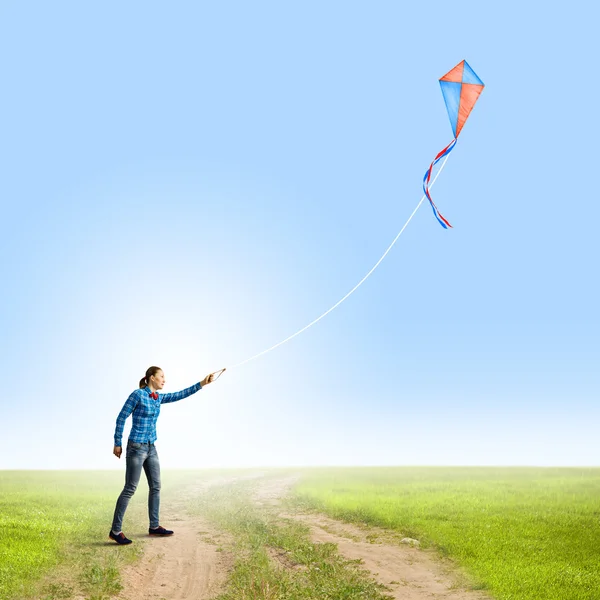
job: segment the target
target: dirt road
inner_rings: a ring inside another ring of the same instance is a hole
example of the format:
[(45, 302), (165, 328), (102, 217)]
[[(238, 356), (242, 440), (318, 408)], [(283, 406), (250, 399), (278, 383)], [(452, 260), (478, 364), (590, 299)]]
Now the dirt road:
[[(234, 559), (218, 546), (226, 537), (201, 518), (190, 516), (185, 509), (186, 503), (194, 490), (188, 490), (188, 495), (166, 505), (163, 511), (163, 521), (176, 530), (175, 535), (168, 538), (149, 538), (141, 535), (139, 541), (144, 541), (144, 555), (138, 563), (123, 570), (123, 589), (118, 600), (212, 600), (223, 590)], [(341, 555), (349, 559), (360, 559), (364, 567), (371, 572), (373, 578), (387, 587), (392, 598), (399, 600), (485, 600), (489, 596), (461, 588), (456, 574), (449, 571), (432, 553), (400, 543), (398, 536), (375, 528), (365, 528), (339, 522), (323, 515), (305, 514), (287, 514), (281, 511), (281, 518), (297, 519), (309, 526), (313, 543), (330, 542), (336, 544)], [(278, 479), (261, 479), (258, 491), (254, 499), (257, 505), (268, 505), (274, 508), (298, 478), (292, 476)]]
[[(281, 517), (299, 520), (309, 526), (311, 533), (311, 540), (315, 543), (333, 543), (337, 545), (339, 554), (348, 559), (361, 560), (363, 567), (368, 570), (376, 581), (385, 585), (391, 597), (395, 600), (488, 600), (488, 595), (460, 587), (460, 578), (456, 572), (451, 572), (433, 553), (422, 550), (414, 546), (401, 543), (404, 536), (373, 527), (360, 527), (332, 519), (324, 515), (312, 514), (289, 514), (282, 513)], [(256, 498), (256, 502), (277, 505), (297, 479), (293, 477), (265, 482), (260, 488)]]
[[(175, 531), (175, 535), (169, 537), (131, 536), (134, 542), (144, 542), (144, 553), (140, 561), (122, 570), (123, 589), (118, 600), (209, 600), (218, 595), (223, 588), (232, 565), (231, 556), (221, 550), (220, 542), (226, 537), (203, 518), (189, 516), (186, 507), (189, 500), (207, 486), (187, 489), (184, 495), (173, 501), (166, 502), (161, 512), (162, 521)], [(211, 483), (220, 484), (227, 482), (219, 480)]]

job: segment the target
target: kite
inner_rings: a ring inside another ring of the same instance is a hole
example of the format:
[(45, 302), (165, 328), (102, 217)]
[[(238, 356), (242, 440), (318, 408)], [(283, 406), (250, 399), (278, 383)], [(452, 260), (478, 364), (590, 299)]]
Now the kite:
[(439, 80), (446, 107), (455, 138), (443, 149), (439, 152), (425, 174), (423, 180), (423, 190), (430, 203), (435, 216), (440, 224), (446, 229), (452, 226), (439, 211), (433, 201), (429, 192), (432, 169), (441, 159), (449, 154), (455, 146), (459, 135), (465, 123), (484, 87), (483, 83), (464, 59)]
[[(441, 214), (433, 202), (429, 190), (434, 184), (441, 172), (449, 154), (456, 144), (458, 136), (462, 130), (468, 117), (472, 110), (484, 87), (483, 83), (464, 59), (439, 80), (454, 135), (453, 141), (437, 155), (427, 171), (423, 179), (423, 196), (395, 238), (369, 272), (342, 298), (325, 312), (308, 324), (280, 342), (234, 365), (235, 368), (247, 363), (271, 351), (294, 338), (318, 322), (336, 308), (358, 289), (371, 275), (380, 264), (390, 251), (404, 231), (423, 202), (427, 198), (439, 223), (446, 229), (452, 226)], [(432, 169), (444, 156), (446, 158), (432, 180)], [(215, 381), (226, 369), (222, 369), (211, 374)]]

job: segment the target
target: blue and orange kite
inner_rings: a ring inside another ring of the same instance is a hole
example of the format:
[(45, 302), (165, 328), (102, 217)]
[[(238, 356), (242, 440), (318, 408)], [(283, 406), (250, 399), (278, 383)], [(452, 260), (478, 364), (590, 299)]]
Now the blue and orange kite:
[(483, 83), (464, 59), (439, 80), (454, 135), (452, 142), (441, 151), (437, 155), (425, 174), (423, 181), (423, 189), (432, 207), (435, 216), (444, 228), (452, 227), (438, 210), (431, 197), (429, 191), (432, 170), (436, 163), (451, 152), (456, 144), (458, 136), (484, 87)]

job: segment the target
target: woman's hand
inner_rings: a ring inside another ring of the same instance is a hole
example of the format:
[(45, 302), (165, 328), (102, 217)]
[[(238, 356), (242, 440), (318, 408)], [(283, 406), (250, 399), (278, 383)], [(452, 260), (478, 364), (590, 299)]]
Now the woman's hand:
[(216, 380), (226, 369), (225, 368), (218, 371), (210, 374), (205, 377), (199, 384), (203, 387)]
[(120, 458), (122, 453), (122, 447), (120, 446), (114, 446), (113, 453), (118, 458)]

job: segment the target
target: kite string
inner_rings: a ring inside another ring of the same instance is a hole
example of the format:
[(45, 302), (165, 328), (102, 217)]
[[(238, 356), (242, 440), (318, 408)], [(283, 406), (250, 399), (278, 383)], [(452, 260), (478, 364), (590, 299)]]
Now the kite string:
[[(289, 341), (315, 324), (336, 308), (358, 289), (375, 270), (390, 251), (406, 228), (418, 210), (425, 199), (427, 195), (423, 195), (416, 207), (395, 238), (378, 261), (364, 277), (341, 299), (324, 313), (304, 327), (285, 339), (267, 349), (260, 352), (228, 368), (229, 369), (241, 366), (271, 351)], [(449, 157), (446, 157), (432, 182), (428, 187), (431, 188), (441, 173)]]

